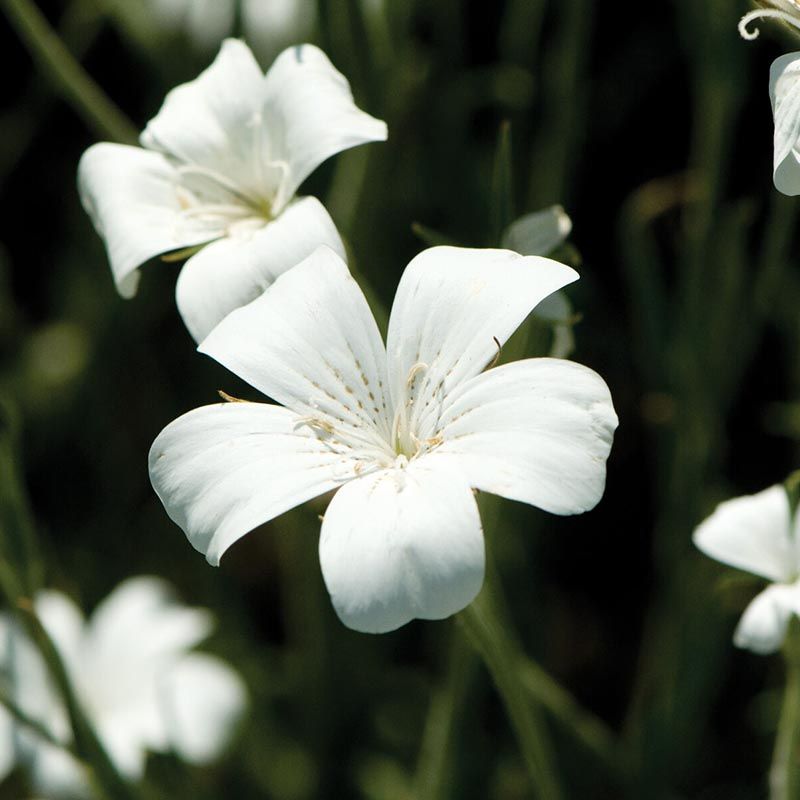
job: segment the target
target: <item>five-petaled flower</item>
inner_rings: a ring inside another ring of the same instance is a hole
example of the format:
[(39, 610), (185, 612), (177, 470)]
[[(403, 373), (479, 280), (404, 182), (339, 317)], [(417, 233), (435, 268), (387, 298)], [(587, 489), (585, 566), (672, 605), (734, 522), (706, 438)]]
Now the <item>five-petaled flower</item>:
[(150, 451), (150, 478), (168, 513), (212, 564), (238, 539), (257, 526), (316, 496), (337, 488), (324, 516), (319, 549), (323, 576), (338, 615), (347, 626), (365, 632), (389, 632), (415, 618), (442, 619), (467, 606), (479, 591), (484, 576), (484, 542), (473, 488), (525, 502), (557, 514), (580, 513), (593, 507), (603, 495), (606, 463), (617, 421), (607, 385), (593, 370), (571, 362), (547, 358), (524, 360), (484, 370), (498, 355), (499, 349), (539, 302), (579, 276), (570, 268), (546, 258), (524, 257), (509, 251), (437, 247), (423, 252), (408, 265), (398, 287), (384, 345), (369, 306), (341, 258), (323, 246), (295, 268), (285, 273), (259, 298), (229, 315), (198, 348), (286, 407), (248, 402), (221, 403), (193, 410), (170, 424), (157, 438)]
[[(172, 751), (191, 763), (205, 763), (217, 756), (228, 743), (246, 704), (246, 693), (240, 677), (220, 659), (191, 649), (210, 634), (214, 622), (206, 610), (186, 607), (173, 600), (169, 586), (157, 578), (142, 576), (124, 581), (100, 604), (87, 622), (70, 598), (51, 590), (40, 592), (35, 599), (35, 610), (58, 650), (81, 706), (120, 773), (133, 781), (143, 775), (147, 751)], [(73, 741), (69, 718), (38, 650), (9, 615), (0, 616), (0, 661), (15, 704), (65, 746)], [(29, 770), (34, 788), (48, 798), (94, 796), (85, 769), (65, 749), (41, 737), (0, 708), (0, 778), (18, 762)]]
[(310, 254), (317, 246), (328, 245), (344, 256), (344, 248), (334, 224), (321, 202), (312, 197), (295, 199), (296, 191), (307, 176), (325, 159), (354, 145), (386, 139), (386, 125), (355, 107), (348, 83), (318, 48), (303, 44), (284, 51), (264, 76), (247, 46), (239, 40), (226, 40), (214, 62), (195, 80), (171, 90), (157, 116), (149, 122), (141, 136), (142, 148), (101, 142), (86, 150), (79, 167), (79, 187), (83, 203), (106, 245), (117, 288), (123, 296), (132, 297), (138, 285), (138, 267), (152, 257), (176, 251), (175, 257), (201, 249), (189, 258), (179, 275), (176, 291), (177, 306), (191, 334), (199, 341), (230, 311), (256, 298), (275, 278)]
[(762, 654), (774, 652), (782, 646), (791, 615), (800, 615), (800, 521), (796, 512), (792, 514), (787, 493), (783, 486), (776, 485), (754, 495), (736, 498), (722, 503), (694, 532), (693, 541), (703, 553), (723, 563), (767, 579), (772, 583), (754, 598), (745, 611), (734, 634), (734, 644)]
[[(777, 58), (771, 66), (769, 87), (774, 119), (773, 175), (775, 187), (784, 194), (792, 196), (800, 194), (800, 52), (792, 52)], [(753, 39), (758, 36), (759, 30), (750, 26), (756, 19), (779, 19), (800, 30), (800, 4), (795, 0), (766, 0), (764, 8), (756, 9), (744, 15), (739, 24), (739, 31), (744, 38)]]

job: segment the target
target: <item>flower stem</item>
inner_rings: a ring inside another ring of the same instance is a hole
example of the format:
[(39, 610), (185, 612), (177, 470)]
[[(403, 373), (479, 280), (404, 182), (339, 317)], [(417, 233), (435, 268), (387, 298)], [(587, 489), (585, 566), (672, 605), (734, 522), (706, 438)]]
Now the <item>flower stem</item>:
[(432, 696), (422, 739), (415, 778), (414, 800), (443, 800), (450, 782), (449, 777), (453, 762), (452, 752), (454, 736), (459, 715), (465, 703), (472, 676), (478, 660), (472, 649), (468, 647), (463, 637), (456, 636), (451, 643), (445, 682)]
[(519, 649), (502, 620), (486, 586), (480, 596), (458, 616), (458, 620), (468, 640), (479, 653), (491, 675), (505, 708), (527, 768), (535, 797), (545, 800), (560, 800), (563, 795), (548, 732), (538, 707), (530, 702), (530, 695), (521, 682), (518, 667), (520, 658)]
[(21, 590), (12, 568), (4, 561), (0, 561), (0, 593), (42, 656), (52, 679), (64, 703), (70, 722), (74, 739), (74, 746), (77, 756), (91, 766), (93, 782), (101, 797), (113, 800), (135, 800), (137, 794), (132, 786), (123, 779), (110, 759), (81, 706), (74, 692), (66, 669), (59, 653), (35, 611), (33, 603)]
[(793, 622), (784, 649), (786, 668), (786, 684), (771, 768), (769, 774), (770, 800), (794, 800), (800, 796), (800, 626)]
[(0, 0), (0, 6), (39, 66), (49, 77), (62, 96), (98, 135), (121, 143), (136, 144), (139, 138), (135, 127), (86, 72), (65, 46), (35, 4), (28, 0)]
[(520, 680), (531, 698), (538, 702), (580, 742), (602, 762), (613, 773), (620, 773), (624, 765), (621, 760), (622, 753), (619, 744), (611, 730), (599, 719), (582, 707), (572, 695), (535, 662), (526, 658), (520, 664)]

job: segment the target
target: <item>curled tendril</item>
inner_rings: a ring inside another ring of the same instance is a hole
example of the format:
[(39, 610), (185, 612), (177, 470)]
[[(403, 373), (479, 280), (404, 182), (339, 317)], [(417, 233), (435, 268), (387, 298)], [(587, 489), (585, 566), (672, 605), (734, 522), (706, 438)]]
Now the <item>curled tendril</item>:
[(739, 34), (743, 39), (751, 41), (757, 38), (760, 33), (760, 29), (756, 27), (748, 28), (755, 20), (772, 18), (773, 19), (780, 19), (796, 28), (800, 28), (800, 20), (798, 16), (786, 11), (775, 9), (762, 9), (749, 12), (743, 16), (739, 22), (738, 27)]

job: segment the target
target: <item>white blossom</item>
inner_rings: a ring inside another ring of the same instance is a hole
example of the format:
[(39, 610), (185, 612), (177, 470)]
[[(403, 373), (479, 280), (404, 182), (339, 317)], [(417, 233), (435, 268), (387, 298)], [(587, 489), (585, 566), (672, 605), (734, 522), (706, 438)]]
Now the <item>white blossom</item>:
[(606, 462), (617, 422), (607, 385), (595, 372), (572, 362), (547, 358), (525, 360), (487, 369), (509, 336), (544, 298), (578, 277), (572, 269), (549, 259), (522, 256), (509, 251), (437, 247), (424, 251), (407, 266), (396, 293), (385, 346), (366, 300), (341, 259), (324, 246), (280, 278), (258, 299), (228, 316), (198, 348), (285, 407), (242, 401), (201, 407), (175, 420), (156, 438), (150, 453), (150, 478), (170, 517), (184, 530), (192, 544), (214, 565), (231, 545), (255, 527), (312, 498), (338, 488), (324, 516), (319, 547), (323, 576), (339, 618), (349, 627), (366, 632), (387, 632), (415, 618), (442, 619), (469, 605), (483, 583), (485, 546), (473, 488), (531, 504), (557, 514), (579, 513), (594, 507), (604, 492)]
[[(174, 600), (168, 585), (157, 578), (142, 576), (124, 581), (101, 603), (87, 621), (69, 597), (50, 589), (35, 596), (35, 609), (61, 657), (77, 697), (113, 763), (124, 777), (135, 781), (143, 776), (147, 751), (173, 752), (191, 763), (205, 763), (218, 756), (228, 743), (246, 704), (246, 692), (239, 676), (221, 659), (192, 650), (212, 631), (213, 621), (207, 610), (185, 607)], [(0, 615), (0, 662), (4, 679), (17, 706), (47, 729), (54, 738), (67, 745), (73, 741), (69, 717), (39, 652), (11, 616)], [(0, 706), (0, 778), (18, 763), (29, 771), (35, 791), (49, 798), (93, 797), (85, 768), (65, 750), (18, 723)]]
[(776, 485), (754, 495), (739, 497), (722, 503), (694, 532), (693, 541), (703, 553), (725, 564), (760, 576), (771, 582), (747, 607), (734, 634), (734, 644), (764, 655), (778, 650), (784, 641), (791, 616), (800, 614), (800, 527), (797, 514), (791, 515), (787, 493), (782, 486)]
[[(791, 196), (800, 194), (800, 52), (792, 52), (777, 58), (771, 65), (769, 87), (774, 123), (773, 176), (775, 186), (781, 193)], [(744, 15), (738, 25), (741, 36), (751, 40), (759, 36), (759, 30), (751, 24), (759, 19), (778, 19), (800, 30), (800, 4), (795, 0), (766, 0), (765, 7), (756, 9)]]
[(202, 248), (188, 259), (179, 276), (175, 294), (179, 310), (192, 336), (199, 341), (228, 313), (258, 296), (274, 279), (324, 243), (344, 257), (344, 248), (333, 222), (322, 204), (313, 197), (295, 198), (299, 186), (318, 165), (332, 155), (353, 146), (386, 138), (386, 125), (356, 108), (348, 83), (318, 48), (304, 44), (284, 51), (264, 76), (247, 46), (239, 40), (226, 40), (214, 62), (196, 79), (169, 92), (159, 113), (149, 122), (141, 136), (142, 148), (102, 142), (87, 149), (79, 165), (79, 186), (83, 203), (105, 243), (117, 287), (122, 296), (132, 297), (138, 285), (138, 267), (152, 257), (189, 248)]

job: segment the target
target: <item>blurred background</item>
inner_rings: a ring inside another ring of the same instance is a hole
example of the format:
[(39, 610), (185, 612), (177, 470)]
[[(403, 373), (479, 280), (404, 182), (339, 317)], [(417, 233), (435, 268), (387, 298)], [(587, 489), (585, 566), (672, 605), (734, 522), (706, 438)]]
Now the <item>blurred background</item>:
[[(749, 6), (736, 0), (617, 3), (586, 0), (247, 0), (40, 0), (39, 6), (73, 55), (139, 129), (156, 113), (167, 90), (198, 75), (226, 35), (244, 36), (266, 69), (283, 46), (305, 40), (319, 44), (350, 81), (359, 106), (388, 122), (389, 140), (338, 155), (315, 172), (301, 189), (326, 203), (377, 303), (388, 306), (404, 266), (426, 244), (411, 228), (415, 221), (467, 246), (496, 246), (503, 222), (554, 203), (562, 203), (574, 222), (568, 257), (583, 277), (567, 291), (579, 316), (574, 359), (597, 370), (610, 385), (620, 419), (604, 500), (582, 517), (558, 518), (522, 504), (484, 502), (487, 545), (522, 647), (587, 709), (601, 745), (593, 748), (554, 718), (548, 719), (566, 798), (762, 799), (782, 688), (783, 663), (733, 649), (732, 627), (760, 584), (710, 562), (691, 547), (692, 528), (723, 498), (764, 489), (800, 465), (800, 256), (795, 235), (798, 201), (778, 195), (771, 184), (772, 124), (767, 88), (770, 60), (797, 47), (789, 33), (769, 23), (754, 44), (740, 40), (735, 24)], [(254, 706), (227, 758), (215, 767), (190, 770), (166, 755), (150, 759), (147, 781), (152, 797), (405, 800), (412, 798), (515, 800), (532, 796), (523, 763), (491, 680), (452, 622), (415, 623), (382, 637), (354, 634), (336, 619), (317, 565), (320, 502), (291, 512), (240, 541), (214, 570), (168, 519), (148, 482), (146, 452), (161, 427), (190, 408), (216, 401), (218, 388), (246, 398), (255, 394), (217, 364), (197, 354), (173, 304), (178, 264), (146, 264), (138, 296), (128, 302), (117, 296), (101, 242), (80, 207), (74, 180), (79, 156), (101, 136), (68, 104), (53, 76), (37, 67), (5, 18), (0, 43), (7, 64), (0, 92), (0, 396), (3, 408), (2, 459), (13, 457), (37, 526), (46, 582), (75, 596), (88, 611), (124, 577), (151, 572), (173, 581), (185, 601), (213, 609), (219, 629), (208, 645), (243, 672)], [(18, 774), (0, 787), (0, 798), (24, 797), (24, 777)], [(497, 189), (505, 151), (509, 153), (511, 188)], [(0, 501), (9, 504), (11, 466), (4, 462)]]

